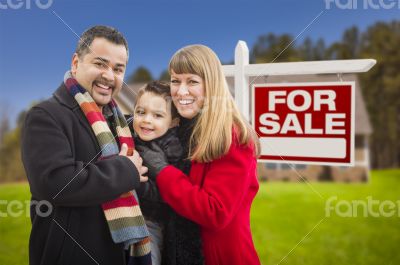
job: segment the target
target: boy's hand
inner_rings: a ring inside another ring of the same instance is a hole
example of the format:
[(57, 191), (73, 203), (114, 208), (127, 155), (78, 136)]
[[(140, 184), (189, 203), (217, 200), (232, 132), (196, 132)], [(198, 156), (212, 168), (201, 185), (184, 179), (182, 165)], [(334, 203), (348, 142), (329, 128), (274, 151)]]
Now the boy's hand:
[(151, 179), (156, 179), (157, 176), (161, 170), (165, 167), (169, 165), (168, 161), (164, 153), (161, 149), (155, 142), (151, 142), (150, 144), (150, 148), (146, 146), (142, 145), (136, 145), (136, 149), (139, 153), (143, 160), (144, 164), (146, 164), (148, 168), (148, 174)]

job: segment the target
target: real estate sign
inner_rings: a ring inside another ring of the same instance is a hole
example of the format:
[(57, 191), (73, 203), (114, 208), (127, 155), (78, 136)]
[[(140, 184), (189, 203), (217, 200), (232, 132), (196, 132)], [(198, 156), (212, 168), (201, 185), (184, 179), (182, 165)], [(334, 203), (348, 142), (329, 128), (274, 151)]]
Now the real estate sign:
[(321, 83), (291, 83), (269, 84), (256, 84), (252, 86), (252, 124), (260, 137), (261, 147), (261, 155), (258, 161), (267, 162), (286, 162), (308, 164), (339, 165), (346, 165), (350, 166), (354, 164), (354, 128), (355, 106), (355, 82), (323, 82)]

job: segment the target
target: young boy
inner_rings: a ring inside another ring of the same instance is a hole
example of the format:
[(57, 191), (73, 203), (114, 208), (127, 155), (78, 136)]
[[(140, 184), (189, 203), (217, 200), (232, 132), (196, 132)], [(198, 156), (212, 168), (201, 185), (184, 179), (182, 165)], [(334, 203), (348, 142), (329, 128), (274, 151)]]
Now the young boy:
[[(183, 149), (179, 140), (176, 135), (177, 128), (176, 127), (179, 123), (178, 113), (172, 101), (170, 94), (170, 88), (168, 84), (157, 81), (149, 83), (139, 91), (136, 100), (134, 112), (133, 125), (135, 145), (138, 149), (143, 145), (151, 147), (152, 143), (156, 143), (164, 152), (170, 164), (177, 166), (180, 159), (182, 159)], [(157, 265), (161, 264), (161, 254), (163, 239), (162, 233), (163, 227), (162, 223), (169, 217), (168, 213), (169, 207), (161, 200), (156, 187), (155, 180), (150, 177), (148, 182), (141, 186), (138, 192), (141, 208), (146, 220), (146, 224), (150, 232), (152, 260), (153, 265)]]

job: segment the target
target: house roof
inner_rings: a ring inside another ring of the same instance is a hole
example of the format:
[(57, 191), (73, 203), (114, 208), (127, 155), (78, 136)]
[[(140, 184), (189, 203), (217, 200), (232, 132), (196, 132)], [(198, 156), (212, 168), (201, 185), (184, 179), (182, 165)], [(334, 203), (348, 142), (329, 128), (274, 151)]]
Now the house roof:
[(140, 88), (142, 88), (145, 84), (146, 83), (128, 84), (124, 83), (122, 89), (118, 95), (116, 95), (114, 99), (115, 99), (122, 112), (125, 114), (132, 114), (134, 111), (134, 103), (136, 100), (136, 96)]

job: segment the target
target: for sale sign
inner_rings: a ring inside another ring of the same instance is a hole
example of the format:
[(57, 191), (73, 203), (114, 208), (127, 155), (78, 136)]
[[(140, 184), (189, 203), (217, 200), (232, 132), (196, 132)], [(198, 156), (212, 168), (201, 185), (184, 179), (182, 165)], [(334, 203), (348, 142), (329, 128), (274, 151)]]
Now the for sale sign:
[(253, 126), (260, 137), (261, 147), (260, 161), (271, 162), (283, 162), (331, 165), (354, 165), (354, 138), (355, 82), (327, 82), (323, 83), (296, 83), (274, 84), (259, 84), (253, 85), (252, 99), (253, 103)]

